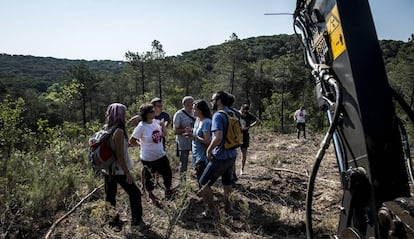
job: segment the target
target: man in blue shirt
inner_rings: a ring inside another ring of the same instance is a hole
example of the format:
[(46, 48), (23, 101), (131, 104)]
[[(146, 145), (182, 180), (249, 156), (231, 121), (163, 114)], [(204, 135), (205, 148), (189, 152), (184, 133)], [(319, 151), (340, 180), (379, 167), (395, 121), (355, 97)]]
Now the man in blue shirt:
[(223, 110), (229, 114), (233, 114), (229, 106), (229, 95), (223, 91), (219, 91), (214, 93), (211, 102), (213, 109), (215, 112), (212, 119), (212, 125), (211, 129), (212, 133), (212, 140), (207, 150), (206, 154), (209, 161), (199, 181), (202, 186), (201, 196), (208, 207), (207, 211), (203, 212), (203, 216), (210, 217), (215, 217), (219, 216), (217, 207), (214, 205), (213, 194), (211, 187), (220, 176), (222, 177), (222, 182), (224, 193), (224, 202), (226, 211), (230, 210), (230, 206), (229, 197), (232, 191), (232, 176), (233, 172), (232, 168), (237, 156), (237, 150), (233, 149), (229, 150), (224, 148), (224, 133), (228, 124), (226, 115), (216, 111)]

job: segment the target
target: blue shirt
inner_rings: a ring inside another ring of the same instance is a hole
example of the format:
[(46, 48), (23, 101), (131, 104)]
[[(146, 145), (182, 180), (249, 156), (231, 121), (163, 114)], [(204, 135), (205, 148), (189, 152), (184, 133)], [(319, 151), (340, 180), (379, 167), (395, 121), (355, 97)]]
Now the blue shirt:
[[(224, 113), (216, 112), (215, 112), (212, 119), (212, 125), (211, 130), (212, 132), (219, 131), (223, 132), (223, 137), (221, 143), (212, 150), (212, 154), (215, 159), (224, 160), (235, 159), (237, 156), (237, 151), (236, 149), (228, 150), (224, 148), (225, 134), (225, 133), (227, 129), (227, 117)], [(232, 111), (227, 107), (223, 107), (225, 108), (221, 109), (231, 114)], [(213, 141), (214, 139), (214, 133), (213, 135)]]
[[(208, 161), (205, 150), (202, 144), (202, 143), (197, 140), (193, 139), (192, 143), (192, 147), (193, 165), (195, 168), (196, 163), (200, 161), (204, 161), (204, 162), (208, 163)], [(211, 119), (206, 118), (200, 126), (200, 122), (201, 123), (198, 118), (194, 125), (193, 134), (202, 138), (204, 138), (204, 133), (209, 133), (211, 136)]]

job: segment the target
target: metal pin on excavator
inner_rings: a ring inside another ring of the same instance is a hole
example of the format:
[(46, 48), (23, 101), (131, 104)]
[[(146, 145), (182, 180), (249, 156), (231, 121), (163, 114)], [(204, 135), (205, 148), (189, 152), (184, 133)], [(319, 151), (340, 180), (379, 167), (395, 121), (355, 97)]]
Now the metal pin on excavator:
[(294, 14), (294, 29), (300, 31), (301, 41), (305, 50), (306, 62), (312, 69), (312, 74), (315, 80), (317, 99), (320, 109), (326, 113), (330, 126), (322, 142), (321, 147), (317, 154), (313, 169), (308, 185), (306, 218), (308, 239), (313, 238), (312, 221), (312, 198), (315, 180), (320, 163), (331, 141), (334, 146), (343, 192), (339, 213), (339, 224), (334, 238), (414, 238), (414, 201), (410, 194), (410, 180), (412, 173), (411, 161), (408, 142), (404, 128), (396, 114), (393, 102), (397, 102), (413, 122), (414, 114), (408, 105), (391, 88), (388, 82), (381, 51), (369, 6), (367, 0), (298, 0)]

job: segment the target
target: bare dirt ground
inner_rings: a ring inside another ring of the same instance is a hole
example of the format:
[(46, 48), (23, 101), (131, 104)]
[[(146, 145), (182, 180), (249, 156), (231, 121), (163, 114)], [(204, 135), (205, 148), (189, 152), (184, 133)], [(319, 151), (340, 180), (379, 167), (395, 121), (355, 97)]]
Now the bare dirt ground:
[[(70, 215), (57, 225), (53, 231), (50, 238), (235, 238), (239, 239), (256, 238), (306, 238), (305, 221), (305, 201), (308, 178), (323, 136), (322, 134), (309, 134), (307, 139), (296, 139), (295, 134), (283, 135), (267, 132), (259, 128), (251, 130), (251, 143), (245, 171), (239, 178), (231, 198), (233, 212), (225, 213), (223, 207), (221, 180), (217, 182), (213, 188), (217, 205), (221, 208), (221, 218), (213, 220), (198, 217), (204, 209), (204, 205), (199, 203), (197, 194), (198, 188), (194, 176), (190, 175), (186, 184), (180, 188), (176, 197), (173, 201), (162, 201), (162, 207), (157, 207), (148, 202), (144, 194), (142, 198), (144, 221), (151, 226), (148, 230), (140, 232), (131, 232), (129, 225), (129, 210), (128, 199), (121, 188), (118, 193), (117, 210), (125, 224), (120, 232), (114, 230), (107, 225), (108, 212), (104, 210), (104, 193), (101, 189), (85, 202)], [(338, 208), (342, 192), (332, 144), (326, 154), (319, 170), (315, 188), (313, 204), (313, 226), (316, 238), (330, 238), (336, 229), (338, 214)], [(139, 185), (141, 164), (136, 162), (135, 174)], [(173, 167), (178, 166), (176, 157), (171, 152), (170, 159)], [(154, 191), (160, 197), (164, 195), (161, 185)], [(173, 179), (176, 186), (179, 180), (176, 173)], [(239, 171), (240, 157), (237, 161), (237, 174)], [(169, 151), (173, 151), (174, 146), (170, 146)]]

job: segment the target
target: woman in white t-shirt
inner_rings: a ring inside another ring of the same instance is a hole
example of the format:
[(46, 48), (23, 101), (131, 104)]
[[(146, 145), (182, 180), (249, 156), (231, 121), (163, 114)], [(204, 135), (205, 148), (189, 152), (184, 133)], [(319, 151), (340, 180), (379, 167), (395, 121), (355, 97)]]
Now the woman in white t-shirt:
[(154, 174), (159, 173), (163, 178), (163, 182), (166, 189), (165, 194), (165, 199), (171, 199), (173, 195), (173, 191), (171, 190), (172, 180), (172, 172), (169, 161), (163, 146), (162, 140), (167, 131), (163, 120), (159, 121), (155, 119), (155, 112), (152, 104), (145, 104), (140, 106), (139, 110), (142, 121), (137, 125), (132, 134), (129, 141), (131, 145), (137, 145), (141, 147), (140, 153), (140, 157), (144, 167), (145, 188), (148, 193), (148, 197), (153, 203), (157, 205), (159, 204), (159, 199), (153, 194), (154, 186)]

